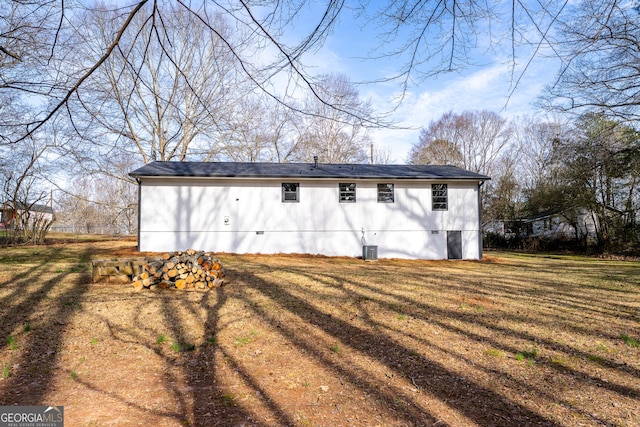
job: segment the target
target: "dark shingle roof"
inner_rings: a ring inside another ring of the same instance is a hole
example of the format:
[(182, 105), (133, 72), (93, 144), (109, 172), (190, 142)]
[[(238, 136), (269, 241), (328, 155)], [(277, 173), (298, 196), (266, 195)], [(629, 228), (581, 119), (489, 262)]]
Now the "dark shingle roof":
[(13, 210), (12, 206), (17, 206), (18, 210), (53, 214), (53, 209), (49, 205), (39, 204), (32, 204), (30, 205), (20, 202), (14, 205), (13, 203), (5, 202), (0, 207), (2, 209)]
[(250, 178), (301, 178), (378, 179), (442, 179), (465, 180), (489, 180), (489, 177), (452, 166), (444, 165), (433, 165), (335, 164), (318, 163), (317, 168), (314, 163), (268, 163), (246, 162), (152, 162), (128, 174), (134, 178), (149, 177), (210, 177), (223, 178), (227, 177)]

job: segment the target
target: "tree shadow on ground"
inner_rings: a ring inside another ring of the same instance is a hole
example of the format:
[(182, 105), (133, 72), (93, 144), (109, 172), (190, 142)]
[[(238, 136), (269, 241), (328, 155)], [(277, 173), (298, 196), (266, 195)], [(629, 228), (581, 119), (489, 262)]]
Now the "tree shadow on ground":
[[(557, 426), (555, 422), (480, 385), (464, 379), (458, 373), (452, 372), (439, 362), (416, 354), (412, 350), (381, 334), (374, 334), (321, 311), (304, 299), (291, 293), (284, 284), (273, 281), (268, 281), (254, 275), (250, 276), (240, 271), (231, 271), (230, 274), (251, 283), (251, 288), (259, 292), (308, 324), (314, 325), (340, 342), (344, 343), (362, 354), (383, 364), (391, 371), (411, 380), (416, 387), (453, 407), (467, 418), (481, 425), (511, 425), (515, 426), (532, 425)], [(393, 391), (382, 391), (356, 372), (345, 371), (317, 353), (309, 343), (307, 337), (296, 332), (286, 324), (282, 324), (266, 311), (254, 306), (255, 312), (273, 325), (290, 341), (331, 369), (336, 370), (349, 381), (359, 386), (364, 387), (380, 401), (393, 401)], [(428, 413), (425, 409), (411, 401), (404, 401), (395, 413), (405, 423), (412, 425), (431, 425), (438, 422), (443, 425), (434, 414)]]
[[(38, 285), (31, 293), (24, 293), (34, 283), (38, 283), (42, 275), (55, 266), (56, 259), (48, 258), (35, 265), (29, 270), (15, 276), (0, 284), (2, 289), (10, 291), (0, 299), (3, 322), (0, 326), (0, 334), (9, 350), (17, 353), (4, 381), (0, 382), (0, 405), (43, 405), (52, 385), (66, 328), (74, 314), (80, 307), (82, 297), (87, 289), (86, 284), (91, 278), (86, 273), (70, 281), (71, 270), (55, 272), (54, 276)], [(82, 262), (90, 258), (90, 250), (78, 256)]]
[[(410, 328), (393, 330), (390, 325), (367, 315), (371, 303), (384, 312), (410, 314), (414, 319), (471, 342), (511, 353), (519, 351), (513, 342), (535, 342), (581, 358), (588, 358), (590, 354), (488, 320), (479, 314), (444, 308), (413, 293), (410, 298), (380, 284), (393, 277), (393, 268), (376, 267), (350, 277), (348, 264), (339, 274), (330, 271), (331, 262), (320, 262), (305, 269), (294, 265), (275, 267), (265, 260), (243, 261), (243, 268), (226, 266), (230, 284), (204, 293), (122, 291), (98, 294), (87, 286), (86, 275), (68, 284), (68, 271), (55, 274), (24, 296), (19, 289), (39, 280), (35, 272), (20, 273), (0, 285), (4, 292), (0, 298), (3, 320), (0, 329), (3, 337), (16, 336), (18, 344), (12, 375), (0, 383), (0, 404), (50, 404), (46, 400), (57, 395), (52, 385), (60, 373), (60, 352), (76, 313), (82, 312), (104, 326), (116, 359), (132, 349), (140, 350), (141, 357), (159, 360), (162, 390), (172, 407), (154, 408), (141, 396), (132, 397), (127, 389), (119, 389), (116, 380), (111, 384), (81, 376), (74, 380), (80, 390), (100, 397), (136, 414), (136, 421), (160, 420), (162, 425), (229, 426), (305, 425), (299, 412), (309, 411), (312, 404), (297, 408), (289, 405), (284, 394), (260, 365), (262, 359), (250, 354), (254, 347), (234, 345), (233, 322), (249, 318), (249, 325), (259, 324), (264, 337), (279, 343), (256, 343), (274, 352), (270, 361), (293, 366), (303, 362), (345, 384), (344, 390), (356, 391), (372, 400), (362, 403), (365, 412), (381, 407), (382, 424), (407, 425), (560, 426), (559, 422), (531, 408), (508, 394), (531, 390), (546, 400), (604, 425), (615, 425), (530, 384), (524, 379), (482, 366), (475, 368), (489, 377), (498, 376), (512, 387), (504, 394), (454, 369), (433, 354), (442, 354), (471, 366), (476, 361), (447, 347), (448, 343), (415, 333)], [(638, 398), (638, 390), (566, 367), (540, 361), (552, 371), (634, 400)], [(95, 312), (89, 303), (124, 304), (132, 317), (116, 322), (109, 311)], [(332, 302), (341, 298), (348, 299), (360, 316), (356, 318), (330, 312)], [(471, 294), (477, 284), (460, 273), (454, 280), (462, 293)], [(174, 351), (154, 341), (160, 330), (168, 333), (179, 347)], [(429, 407), (429, 402), (439, 402), (463, 422), (445, 421), (439, 409)], [(342, 419), (339, 404), (322, 408), (334, 418), (322, 419), (326, 425)], [(490, 286), (504, 298), (513, 298), (508, 283), (498, 281)], [(601, 360), (602, 366), (635, 376), (637, 370)], [(348, 352), (383, 370), (368, 370), (362, 365), (350, 364)], [(348, 349), (343, 356), (328, 349), (327, 343), (338, 343)], [(435, 351), (418, 353), (407, 342), (416, 342)], [(545, 301), (572, 295), (564, 288), (555, 295), (546, 295)], [(413, 283), (421, 283), (420, 272), (408, 272)], [(141, 312), (156, 308), (150, 319), (143, 319)], [(494, 332), (493, 336), (471, 330), (471, 326)], [(508, 317), (507, 322), (536, 321), (531, 319)], [(285, 357), (276, 353), (281, 343), (286, 343)], [(245, 395), (235, 395), (229, 377)], [(415, 390), (408, 392), (399, 384), (412, 386)], [(37, 269), (52, 268), (45, 261)], [(291, 392), (303, 394), (304, 386)], [(297, 279), (288, 282), (287, 275), (294, 275)], [(382, 378), (375, 377), (372, 372), (382, 373)], [(81, 256), (86, 262), (90, 252)], [(23, 332), (28, 323), (32, 330)], [(6, 341), (4, 352), (12, 343)]]

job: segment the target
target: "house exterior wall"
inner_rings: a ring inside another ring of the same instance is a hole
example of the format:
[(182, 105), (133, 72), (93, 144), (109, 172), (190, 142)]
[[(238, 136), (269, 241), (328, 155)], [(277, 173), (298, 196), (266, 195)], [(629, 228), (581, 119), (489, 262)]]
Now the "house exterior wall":
[[(477, 181), (438, 181), (448, 184), (448, 211), (433, 211), (431, 207), (431, 184), (436, 181), (375, 180), (335, 179), (315, 180), (273, 179), (143, 178), (140, 185), (140, 205), (139, 250), (144, 251), (172, 251), (190, 248), (233, 253), (301, 253), (335, 256), (361, 256), (363, 244), (378, 246), (378, 256), (382, 258), (447, 259), (447, 231), (462, 231), (463, 259), (477, 259), (481, 257), (480, 231)], [(356, 203), (339, 203), (338, 182), (356, 182)], [(377, 183), (394, 183), (395, 203), (378, 203), (377, 198)], [(299, 182), (299, 202), (282, 202), (282, 182)]]

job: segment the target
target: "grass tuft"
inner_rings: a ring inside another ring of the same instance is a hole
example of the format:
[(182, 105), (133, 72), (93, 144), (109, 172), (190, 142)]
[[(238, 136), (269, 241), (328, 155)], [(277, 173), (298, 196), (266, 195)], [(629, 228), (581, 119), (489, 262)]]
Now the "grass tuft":
[(487, 349), (485, 352), (486, 355), (494, 357), (503, 357), (504, 355), (504, 354), (501, 350), (492, 348), (491, 349)]
[(195, 350), (196, 346), (193, 344), (187, 343), (173, 342), (170, 347), (174, 352), (179, 352), (177, 353), (185, 352), (189, 352)]
[(63, 306), (65, 307), (72, 308), (70, 309), (82, 310), (82, 306), (81, 306), (80, 302), (71, 300), (63, 302)]
[(598, 364), (602, 365), (606, 365), (607, 363), (607, 359), (601, 356), (593, 354), (587, 354), (587, 359)]
[(625, 343), (627, 345), (633, 347), (638, 347), (640, 346), (640, 342), (637, 340), (628, 336), (629, 335), (623, 334), (622, 333), (621, 338)]
[(252, 342), (255, 337), (257, 336), (257, 332), (253, 329), (250, 334), (250, 335), (236, 338), (235, 343), (236, 347), (241, 347)]
[(8, 345), (11, 350), (16, 350), (18, 347), (17, 341), (15, 337), (11, 336), (8, 336), (6, 340), (6, 344)]
[(221, 396), (222, 402), (228, 405), (232, 405), (235, 404), (235, 400), (236, 398), (234, 394), (232, 393), (225, 393)]
[(568, 361), (564, 358), (560, 356), (556, 356), (556, 357), (551, 358), (550, 362), (554, 365), (558, 366), (559, 367), (564, 367), (564, 368), (568, 367)]
[(525, 360), (525, 359), (531, 362), (532, 362), (537, 358), (538, 354), (537, 350), (538, 349), (534, 348), (531, 350), (524, 350), (520, 352), (516, 353), (515, 358), (516, 356), (516, 360), (521, 361)]
[(241, 347), (251, 342), (251, 337), (238, 337), (237, 339), (236, 337), (235, 343), (236, 347)]

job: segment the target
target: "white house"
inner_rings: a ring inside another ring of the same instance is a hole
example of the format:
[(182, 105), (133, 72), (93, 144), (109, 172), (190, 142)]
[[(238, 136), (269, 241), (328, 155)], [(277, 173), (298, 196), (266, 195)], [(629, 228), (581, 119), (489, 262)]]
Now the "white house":
[(591, 243), (597, 242), (598, 221), (593, 212), (584, 208), (573, 207), (559, 211), (549, 212), (530, 217), (510, 220), (496, 220), (484, 225), (484, 231), (500, 235), (509, 238), (542, 238), (550, 240), (571, 240), (575, 239)]
[(39, 224), (44, 224), (52, 222), (54, 218), (54, 212), (51, 206), (40, 204), (13, 203), (5, 202), (0, 207), (0, 229), (18, 229), (26, 227), (32, 227)]
[(130, 173), (139, 183), (139, 223), (138, 242), (140, 251), (175, 251), (189, 248), (232, 253), (299, 253), (335, 256), (367, 256), (363, 249), (372, 250), (381, 258), (434, 259), (481, 259), (482, 253), (479, 188), (488, 177), (451, 166), (413, 165), (369, 165), (296, 163), (181, 162), (153, 162)]
[(549, 239), (577, 239), (589, 242), (597, 241), (597, 222), (595, 217), (591, 211), (583, 208), (571, 208), (555, 213), (550, 213), (527, 219), (527, 235), (531, 237), (543, 237)]

